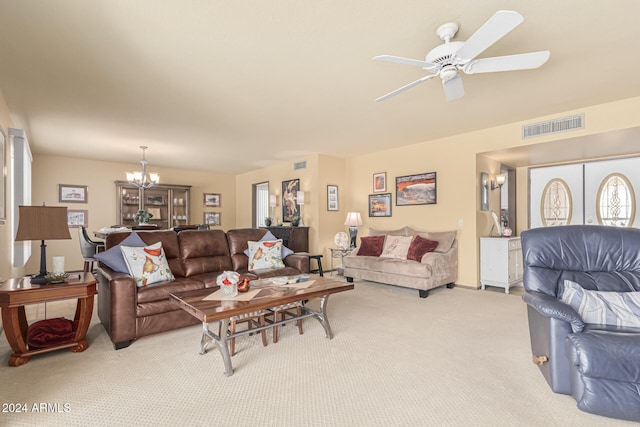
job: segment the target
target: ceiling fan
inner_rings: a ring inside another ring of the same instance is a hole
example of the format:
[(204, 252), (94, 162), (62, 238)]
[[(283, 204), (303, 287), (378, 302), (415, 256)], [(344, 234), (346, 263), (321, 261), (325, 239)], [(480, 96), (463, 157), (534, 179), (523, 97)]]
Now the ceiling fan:
[(375, 56), (373, 60), (421, 67), (430, 74), (378, 98), (374, 101), (382, 101), (420, 84), (437, 76), (441, 78), (446, 99), (450, 101), (460, 98), (464, 95), (464, 88), (459, 71), (469, 74), (519, 70), (538, 68), (546, 62), (550, 55), (550, 51), (543, 51), (497, 57), (474, 59), (480, 54), (520, 24), (525, 19), (516, 11), (498, 11), (475, 32), (466, 42), (458, 41), (451, 41), (457, 32), (459, 27), (454, 23), (448, 23), (441, 25), (435, 33), (445, 42), (430, 51), (424, 61), (389, 55)]

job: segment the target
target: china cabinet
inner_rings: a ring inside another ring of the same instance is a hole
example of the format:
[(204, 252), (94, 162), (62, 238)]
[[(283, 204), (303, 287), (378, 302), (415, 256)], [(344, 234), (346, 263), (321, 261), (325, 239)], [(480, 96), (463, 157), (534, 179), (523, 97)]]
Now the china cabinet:
[(134, 218), (137, 211), (141, 209), (150, 212), (153, 216), (149, 223), (155, 225), (160, 229), (166, 229), (176, 226), (189, 224), (190, 216), (189, 207), (191, 186), (183, 185), (158, 184), (146, 190), (140, 189), (126, 181), (116, 181), (117, 201), (117, 225), (132, 226), (138, 225)]

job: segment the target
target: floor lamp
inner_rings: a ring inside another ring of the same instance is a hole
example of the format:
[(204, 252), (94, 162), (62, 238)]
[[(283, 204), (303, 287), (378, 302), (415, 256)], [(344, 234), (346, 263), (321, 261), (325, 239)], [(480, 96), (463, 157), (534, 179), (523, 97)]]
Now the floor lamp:
[(350, 239), (351, 241), (350, 248), (356, 248), (356, 240), (358, 228), (356, 227), (363, 225), (361, 216), (359, 212), (348, 212), (347, 217), (344, 224), (345, 225), (349, 226)]
[(40, 273), (31, 277), (31, 283), (41, 284), (47, 282), (46, 256), (46, 249), (45, 240), (50, 240), (71, 239), (68, 226), (67, 215), (67, 207), (42, 206), (19, 206), (19, 211), (18, 228), (15, 241), (24, 241), (41, 240), (40, 263)]

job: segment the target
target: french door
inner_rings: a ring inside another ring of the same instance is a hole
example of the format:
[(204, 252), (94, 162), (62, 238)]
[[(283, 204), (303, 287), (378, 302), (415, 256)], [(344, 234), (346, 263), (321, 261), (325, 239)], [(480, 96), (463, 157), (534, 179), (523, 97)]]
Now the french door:
[(529, 228), (574, 224), (597, 224), (626, 227), (640, 227), (640, 213), (636, 208), (637, 201), (640, 196), (640, 157), (628, 158), (529, 169), (530, 186), (529, 197)]

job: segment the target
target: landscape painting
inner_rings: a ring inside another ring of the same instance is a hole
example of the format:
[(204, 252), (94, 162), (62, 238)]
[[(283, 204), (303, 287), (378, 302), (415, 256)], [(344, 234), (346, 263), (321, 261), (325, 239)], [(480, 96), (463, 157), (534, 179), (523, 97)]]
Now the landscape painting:
[(436, 172), (430, 172), (420, 174), (396, 177), (396, 206), (435, 204), (437, 203), (437, 187)]

